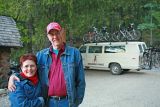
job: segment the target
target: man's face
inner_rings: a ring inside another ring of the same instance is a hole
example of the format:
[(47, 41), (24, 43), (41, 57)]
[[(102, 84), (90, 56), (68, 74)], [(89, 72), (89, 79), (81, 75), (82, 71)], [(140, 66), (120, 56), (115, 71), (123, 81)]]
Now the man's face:
[(60, 31), (56, 30), (50, 30), (48, 35), (47, 36), (53, 47), (53, 48), (58, 49), (60, 48), (63, 43), (62, 38), (60, 34)]

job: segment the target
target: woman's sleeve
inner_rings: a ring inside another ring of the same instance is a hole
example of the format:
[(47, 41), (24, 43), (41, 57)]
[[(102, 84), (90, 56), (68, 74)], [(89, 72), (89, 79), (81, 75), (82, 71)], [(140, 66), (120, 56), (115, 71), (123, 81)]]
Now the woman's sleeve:
[(34, 99), (31, 99), (27, 98), (26, 93), (25, 95), (25, 90), (23, 88), (20, 83), (16, 82), (18, 83), (14, 83), (16, 84), (16, 91), (14, 92), (10, 92), (10, 96), (9, 97), (11, 98), (9, 98), (11, 102), (11, 104), (13, 104), (17, 106), (18, 107), (44, 107), (44, 101), (43, 97), (38, 97)]

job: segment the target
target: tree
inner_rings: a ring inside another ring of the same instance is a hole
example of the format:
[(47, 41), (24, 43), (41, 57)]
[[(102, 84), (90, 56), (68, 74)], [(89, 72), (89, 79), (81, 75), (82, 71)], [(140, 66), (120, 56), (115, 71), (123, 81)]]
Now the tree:
[(157, 13), (156, 9), (157, 11), (157, 9), (160, 5), (158, 4), (157, 6), (157, 3), (148, 3), (144, 5), (144, 9), (145, 7), (148, 11), (149, 15), (146, 15), (144, 19), (144, 22), (141, 24), (139, 24), (138, 28), (142, 30), (140, 31), (149, 30), (150, 30), (150, 44), (152, 47), (153, 43), (153, 30), (157, 29), (160, 23), (159, 24), (160, 20), (159, 22), (159, 17), (158, 17), (160, 14), (159, 15), (160, 12), (158, 12), (158, 15)]
[[(50, 45), (46, 37), (46, 27), (49, 22), (55, 21), (61, 24), (65, 28), (67, 36), (66, 35), (67, 42), (71, 37), (75, 38), (79, 38), (77, 42), (73, 41), (73, 45), (78, 46), (82, 43), (82, 37), (91, 27), (96, 25), (100, 29), (104, 25), (108, 26), (108, 30), (113, 32), (121, 21), (125, 21), (127, 23), (134, 22), (137, 26), (139, 23), (139, 29), (143, 30), (144, 38), (148, 38), (148, 29), (153, 27), (156, 35), (159, 35), (160, 19), (159, 6), (155, 10), (154, 8), (152, 12), (153, 24), (155, 25), (150, 26), (148, 13), (150, 12), (149, 8), (145, 8), (145, 4), (152, 2), (147, 0), (121, 0), (121, 2), (118, 0), (6, 0), (0, 0), (0, 15), (4, 15), (13, 17), (16, 21), (22, 37), (21, 39), (24, 45), (24, 48), (17, 51), (16, 53), (22, 54), (27, 52), (31, 52), (35, 53), (39, 50)], [(160, 0), (152, 0), (155, 4), (159, 5), (159, 1)], [(77, 39), (72, 39), (75, 40)]]

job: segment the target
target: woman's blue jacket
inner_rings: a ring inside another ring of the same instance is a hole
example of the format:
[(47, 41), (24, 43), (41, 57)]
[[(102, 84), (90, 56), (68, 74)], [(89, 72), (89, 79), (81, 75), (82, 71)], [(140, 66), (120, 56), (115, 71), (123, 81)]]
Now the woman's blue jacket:
[(14, 82), (16, 86), (16, 90), (12, 92), (9, 92), (9, 98), (11, 105), (11, 107), (44, 107), (44, 100), (42, 96), (42, 92), (41, 94), (42, 88), (40, 83), (39, 81), (37, 85), (33, 85), (31, 82), (31, 81), (28, 80), (21, 77), (17, 75), (20, 79), (20, 82), (16, 81)]

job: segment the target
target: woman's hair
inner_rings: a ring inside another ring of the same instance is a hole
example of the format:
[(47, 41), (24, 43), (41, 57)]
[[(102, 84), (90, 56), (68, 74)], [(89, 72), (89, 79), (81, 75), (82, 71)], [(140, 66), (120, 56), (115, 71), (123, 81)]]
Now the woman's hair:
[(30, 53), (26, 54), (25, 54), (21, 56), (19, 62), (20, 66), (22, 66), (23, 62), (27, 60), (31, 60), (35, 62), (36, 65), (37, 63), (37, 59), (35, 55)]

